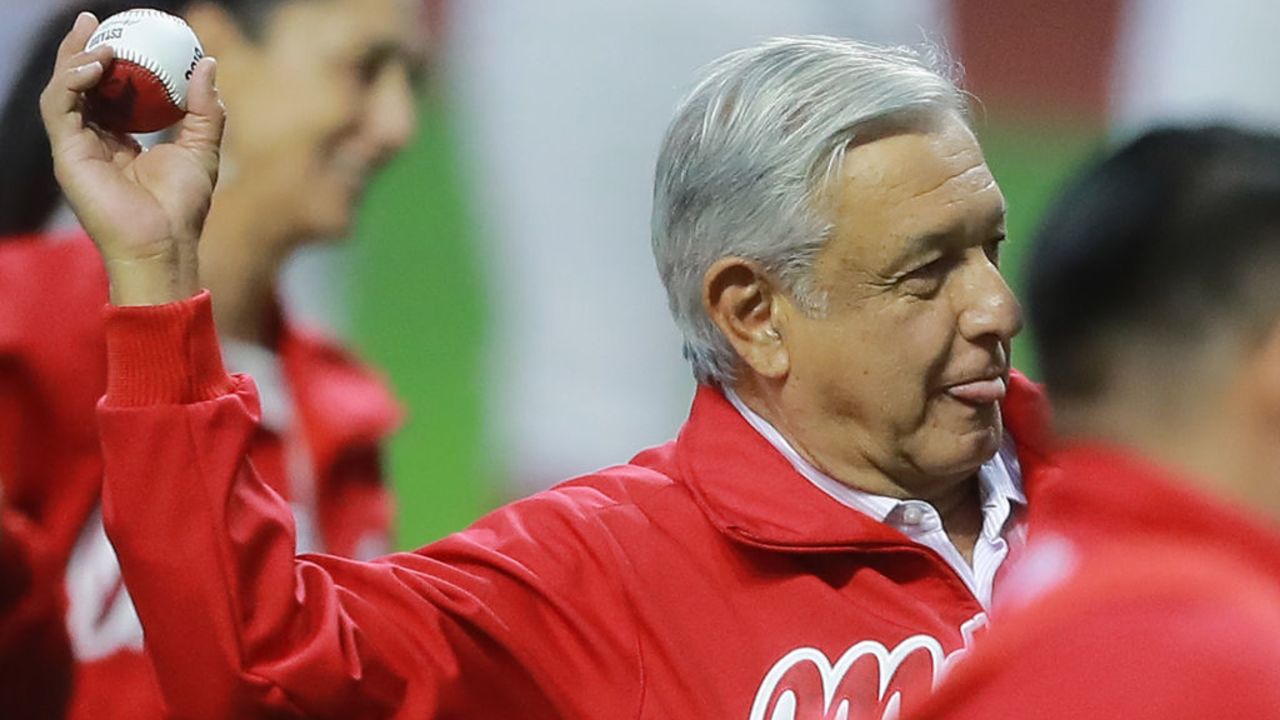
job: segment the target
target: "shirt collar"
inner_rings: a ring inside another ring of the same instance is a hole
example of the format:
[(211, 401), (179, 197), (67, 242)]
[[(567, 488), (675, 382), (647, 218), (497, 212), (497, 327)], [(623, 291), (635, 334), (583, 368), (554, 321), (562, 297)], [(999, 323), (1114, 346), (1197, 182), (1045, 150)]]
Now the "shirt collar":
[(268, 347), (225, 337), (221, 342), (224, 363), (230, 372), (251, 376), (258, 390), (261, 409), (261, 425), (274, 433), (284, 435), (294, 422), (295, 409), (287, 378), (279, 354)]
[(291, 323), (276, 306), (270, 311), (276, 341), (268, 346), (229, 339), (222, 340), (224, 362), (231, 371), (251, 376), (259, 390), (262, 427), (281, 436), (295, 430), (303, 432), (319, 474), (326, 475), (331, 465), (349, 453), (378, 447), (400, 424), (401, 411), (384, 380), (335, 341), (319, 334), (308, 332)]
[(282, 326), (279, 353), (285, 375), (293, 390), (297, 420), (312, 450), (318, 473), (325, 477), (333, 464), (354, 453), (374, 452), (399, 425), (402, 411), (383, 378), (340, 344), (323, 335), (309, 332), (285, 321)]

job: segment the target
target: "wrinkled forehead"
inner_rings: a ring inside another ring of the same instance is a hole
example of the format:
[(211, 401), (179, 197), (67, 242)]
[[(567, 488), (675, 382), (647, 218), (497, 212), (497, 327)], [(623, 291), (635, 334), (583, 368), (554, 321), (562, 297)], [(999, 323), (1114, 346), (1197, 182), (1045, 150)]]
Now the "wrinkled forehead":
[(973, 134), (961, 119), (952, 115), (933, 122), (890, 128), (864, 134), (846, 150), (842, 162), (829, 181), (827, 191), (837, 235), (853, 235), (895, 246), (923, 236), (947, 232), (980, 232), (1003, 224), (1005, 201)]

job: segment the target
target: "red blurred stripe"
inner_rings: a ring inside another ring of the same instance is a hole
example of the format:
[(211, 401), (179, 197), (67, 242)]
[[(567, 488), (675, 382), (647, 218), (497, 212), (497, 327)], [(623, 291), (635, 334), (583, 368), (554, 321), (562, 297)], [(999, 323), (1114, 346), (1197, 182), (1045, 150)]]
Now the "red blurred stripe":
[(1123, 0), (952, 0), (954, 49), (965, 68), (965, 86), (989, 106), (1037, 114), (1062, 114), (1100, 121), (1105, 117), (1113, 60)]

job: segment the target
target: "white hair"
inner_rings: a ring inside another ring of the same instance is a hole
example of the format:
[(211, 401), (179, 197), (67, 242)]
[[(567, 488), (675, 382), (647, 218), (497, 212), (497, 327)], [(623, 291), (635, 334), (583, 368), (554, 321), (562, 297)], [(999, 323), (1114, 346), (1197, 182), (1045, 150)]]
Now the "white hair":
[(684, 353), (698, 382), (733, 385), (738, 355), (706, 313), (702, 303), (703, 277), (716, 260), (732, 255), (758, 261), (809, 314), (821, 314), (826, 299), (812, 287), (812, 266), (833, 228), (820, 209), (819, 195), (842, 163), (845, 151), (870, 124), (907, 122), (923, 113), (965, 113), (966, 101), (954, 78), (953, 66), (937, 48), (881, 47), (843, 39), (811, 36), (774, 39), (727, 55), (710, 64), (693, 90), (682, 100), (666, 134), (657, 163), (652, 224), (652, 247), (674, 319), (684, 338)]

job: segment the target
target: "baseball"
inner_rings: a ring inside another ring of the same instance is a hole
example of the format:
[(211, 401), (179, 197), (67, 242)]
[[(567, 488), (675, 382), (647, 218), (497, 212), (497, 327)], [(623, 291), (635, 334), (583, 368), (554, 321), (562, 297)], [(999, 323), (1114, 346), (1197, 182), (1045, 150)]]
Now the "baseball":
[(180, 18), (154, 9), (135, 9), (114, 15), (102, 22), (85, 47), (88, 51), (105, 44), (114, 48), (115, 59), (97, 88), (87, 96), (87, 111), (90, 119), (102, 127), (116, 132), (145, 133), (162, 130), (181, 120), (186, 111), (188, 85), (196, 64), (205, 55), (200, 42), (190, 27)]

